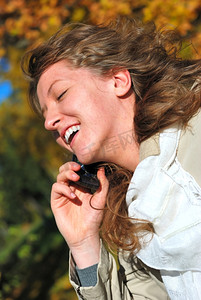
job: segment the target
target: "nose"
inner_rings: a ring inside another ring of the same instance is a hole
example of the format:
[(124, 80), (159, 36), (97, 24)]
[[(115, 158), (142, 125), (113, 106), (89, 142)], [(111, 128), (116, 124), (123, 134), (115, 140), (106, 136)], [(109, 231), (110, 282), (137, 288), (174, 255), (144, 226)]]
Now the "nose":
[(54, 131), (57, 130), (58, 126), (60, 122), (60, 117), (59, 113), (54, 110), (48, 110), (46, 113), (44, 125), (45, 128), (50, 131)]

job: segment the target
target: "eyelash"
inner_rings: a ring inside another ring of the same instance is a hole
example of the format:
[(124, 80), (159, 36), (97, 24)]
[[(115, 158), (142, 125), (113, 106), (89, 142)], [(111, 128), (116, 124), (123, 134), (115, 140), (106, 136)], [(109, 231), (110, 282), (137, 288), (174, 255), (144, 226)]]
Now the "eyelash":
[(63, 97), (62, 96), (68, 91), (66, 90), (60, 94), (57, 98), (57, 100), (59, 100)]

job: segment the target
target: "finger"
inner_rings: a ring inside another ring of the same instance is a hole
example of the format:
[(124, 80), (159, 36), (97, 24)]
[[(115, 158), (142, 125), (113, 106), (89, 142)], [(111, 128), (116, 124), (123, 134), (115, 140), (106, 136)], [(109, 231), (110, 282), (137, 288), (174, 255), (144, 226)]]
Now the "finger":
[(67, 170), (67, 171), (60, 172), (57, 176), (57, 182), (64, 183), (68, 183), (70, 181), (78, 181), (80, 177), (77, 173), (71, 170)]
[(100, 186), (99, 188), (94, 195), (94, 197), (92, 199), (92, 206), (93, 206), (99, 209), (103, 209), (105, 206), (109, 185), (109, 183), (105, 175), (105, 171), (104, 168), (100, 168), (97, 173), (97, 176), (100, 182)]
[(68, 171), (66, 170), (71, 170), (78, 171), (80, 169), (80, 165), (78, 163), (74, 162), (68, 162), (64, 164), (59, 168), (59, 172)]
[(106, 195), (108, 191), (109, 186), (109, 182), (105, 174), (105, 170), (104, 167), (103, 167), (99, 168), (99, 169), (97, 173), (97, 176), (100, 182), (100, 189), (102, 192), (103, 193)]
[(55, 201), (56, 200), (60, 199), (62, 196), (69, 199), (73, 199), (72, 200), (76, 198), (76, 194), (72, 191), (70, 187), (61, 183), (56, 182), (56, 183), (53, 184), (52, 189), (51, 196), (51, 200)]

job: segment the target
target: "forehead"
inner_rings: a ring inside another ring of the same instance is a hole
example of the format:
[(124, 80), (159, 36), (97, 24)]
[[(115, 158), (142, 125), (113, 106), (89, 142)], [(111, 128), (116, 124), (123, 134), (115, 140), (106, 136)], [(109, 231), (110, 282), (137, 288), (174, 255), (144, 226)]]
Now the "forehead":
[(66, 78), (72, 78), (72, 77), (75, 73), (77, 77), (82, 71), (83, 73), (83, 69), (74, 67), (68, 62), (63, 60), (53, 64), (46, 69), (41, 75), (39, 80), (38, 85), (39, 86), (42, 81), (50, 83), (52, 81), (50, 80), (59, 79), (57, 80), (61, 79), (62, 80)]
[(104, 77), (89, 69), (81, 67), (75, 67), (67, 61), (66, 60), (62, 60), (52, 65), (45, 70), (42, 74), (39, 80), (37, 87), (37, 93), (39, 100), (42, 96), (47, 97), (53, 89), (56, 86), (63, 83), (72, 84), (77, 83), (81, 85), (85, 84), (89, 84), (97, 82), (107, 81), (107, 77), (108, 76)]
[(94, 74), (96, 73), (86, 68), (76, 67), (75, 67), (67, 61), (66, 60), (62, 60), (52, 65), (45, 70), (40, 77), (37, 87), (37, 93), (40, 93), (42, 89), (43, 90), (48, 88), (49, 89), (54, 83), (58, 82), (67, 81), (71, 82), (73, 81), (77, 81), (81, 80), (82, 81), (87, 78), (88, 80), (91, 78), (97, 77), (98, 76)]

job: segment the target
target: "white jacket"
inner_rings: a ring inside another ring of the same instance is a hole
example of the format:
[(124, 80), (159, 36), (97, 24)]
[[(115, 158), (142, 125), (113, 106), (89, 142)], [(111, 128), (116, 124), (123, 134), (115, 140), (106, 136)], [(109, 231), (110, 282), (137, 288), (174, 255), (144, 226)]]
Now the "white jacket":
[[(129, 216), (137, 218), (151, 221), (156, 232), (150, 242), (150, 236), (141, 239), (144, 245), (138, 254), (138, 258), (149, 267), (160, 270), (161, 275), (169, 295), (172, 300), (197, 300), (201, 299), (201, 186), (201, 113), (191, 120), (189, 128), (184, 133), (177, 127), (168, 129), (150, 139), (148, 143), (144, 142), (141, 146), (142, 161), (136, 168), (127, 193), (127, 200)], [(183, 140), (183, 133), (185, 137)]]

